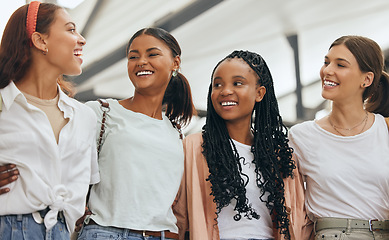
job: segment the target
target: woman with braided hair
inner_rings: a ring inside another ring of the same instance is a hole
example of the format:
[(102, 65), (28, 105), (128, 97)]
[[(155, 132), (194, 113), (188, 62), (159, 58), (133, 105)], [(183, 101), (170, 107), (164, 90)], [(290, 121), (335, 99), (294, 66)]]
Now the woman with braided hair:
[(303, 206), (303, 188), (292, 157), (292, 150), (288, 145), (287, 130), (282, 121), (275, 96), (272, 77), (264, 59), (258, 54), (247, 51), (235, 51), (217, 64), (212, 74), (208, 97), (208, 107), (206, 123), (202, 132), (188, 136), (184, 141), (186, 155), (185, 172), (178, 198), (176, 213), (181, 231), (180, 238), (184, 238), (184, 232), (189, 231), (190, 239), (202, 240), (233, 239), (300, 239), (301, 227), (304, 221)]

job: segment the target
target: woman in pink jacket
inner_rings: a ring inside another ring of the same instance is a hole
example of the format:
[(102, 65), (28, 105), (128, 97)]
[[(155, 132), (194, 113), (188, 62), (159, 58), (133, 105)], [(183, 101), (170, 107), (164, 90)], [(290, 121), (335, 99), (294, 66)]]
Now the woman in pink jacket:
[(186, 160), (185, 171), (175, 210), (180, 230), (180, 237), (184, 240), (184, 232), (189, 232), (190, 239), (201, 240), (236, 239), (301, 239), (301, 231), (305, 218), (303, 206), (303, 188), (292, 155), (292, 149), (288, 146), (287, 129), (282, 121), (275, 96), (272, 77), (264, 59), (256, 53), (245, 51), (235, 51), (217, 64), (213, 72), (209, 89), (207, 119), (202, 132), (188, 136), (184, 141)]

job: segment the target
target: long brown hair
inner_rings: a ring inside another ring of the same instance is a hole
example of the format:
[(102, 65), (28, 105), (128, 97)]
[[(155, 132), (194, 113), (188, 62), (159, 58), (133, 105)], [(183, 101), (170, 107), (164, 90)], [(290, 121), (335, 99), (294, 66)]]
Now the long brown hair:
[[(0, 89), (5, 87), (12, 81), (16, 82), (23, 78), (31, 65), (31, 49), (26, 29), (26, 21), (29, 4), (27, 4), (17, 9), (13, 14), (12, 14), (5, 27), (0, 45)], [(36, 32), (44, 34), (48, 34), (51, 25), (55, 19), (56, 10), (63, 9), (58, 5), (47, 3), (41, 3), (38, 11), (36, 23)], [(73, 88), (71, 84), (65, 81), (61, 77), (56, 80), (67, 95), (73, 95)]]
[(363, 72), (374, 72), (374, 78), (372, 84), (366, 88), (363, 94), (363, 101), (365, 101), (366, 110), (374, 113), (378, 113), (386, 117), (389, 117), (389, 75), (384, 69), (384, 57), (380, 46), (374, 41), (366, 37), (360, 36), (349, 35), (340, 37), (331, 44), (330, 49), (334, 46), (344, 44), (356, 59), (360, 69)]

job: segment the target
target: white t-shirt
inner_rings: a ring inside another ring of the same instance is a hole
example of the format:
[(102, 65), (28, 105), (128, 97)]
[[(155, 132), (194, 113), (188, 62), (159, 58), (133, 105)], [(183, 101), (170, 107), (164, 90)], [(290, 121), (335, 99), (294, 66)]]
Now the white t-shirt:
[(322, 129), (314, 120), (295, 125), (289, 131), (290, 146), (294, 148), (294, 154), (301, 173), (305, 179), (307, 190), (305, 196), (305, 202), (308, 214), (311, 220), (322, 217), (332, 217), (362, 219), (376, 219), (380, 220), (389, 219), (389, 134), (384, 119), (381, 115), (375, 114), (375, 120), (371, 128), (360, 134), (353, 136), (339, 136)]
[[(92, 187), (89, 203), (89, 207), (93, 214), (91, 218), (97, 223), (104, 226), (112, 226), (129, 229), (158, 231), (167, 230), (177, 233), (176, 220), (171, 208), (179, 188), (184, 168), (184, 157), (182, 141), (179, 137), (178, 131), (174, 128), (167, 117), (163, 115), (163, 120), (152, 118), (144, 114), (125, 109), (117, 100), (108, 99), (110, 110), (107, 116), (104, 142), (99, 157), (99, 163), (101, 182)], [(101, 123), (102, 111), (98, 102), (94, 101), (86, 103), (97, 113), (99, 123)]]
[(58, 106), (69, 121), (61, 130), (58, 144), (47, 116), (42, 110), (28, 103), (25, 97), (17, 88), (12, 81), (8, 86), (0, 90), (3, 100), (3, 110), (0, 114), (0, 165), (11, 163), (16, 165), (20, 173), (19, 179), (9, 185), (11, 192), (0, 195), (0, 215), (19, 214), (28, 214), (51, 207), (44, 220), (47, 230), (56, 224), (58, 211), (63, 211), (69, 231), (73, 231), (76, 222), (85, 212), (85, 198), (88, 191), (89, 185), (99, 181), (95, 138), (96, 132), (96, 117), (90, 108), (67, 96), (60, 89)]
[[(260, 219), (252, 219), (250, 220), (242, 215), (241, 219), (239, 221), (235, 221), (233, 217), (237, 212), (233, 210), (236, 204), (236, 200), (232, 200), (230, 204), (222, 209), (218, 216), (218, 223), (220, 238), (223, 239), (270, 239), (274, 238), (272, 220), (269, 209), (266, 207), (266, 203), (262, 202), (259, 198), (261, 195), (261, 191), (256, 184), (255, 164), (252, 162), (254, 158), (250, 145), (246, 145), (233, 140), (241, 160), (242, 172), (249, 176), (249, 181), (246, 187), (246, 195), (249, 200), (249, 204), (252, 204), (252, 208), (260, 215)], [(267, 192), (261, 199), (265, 200), (269, 197)]]

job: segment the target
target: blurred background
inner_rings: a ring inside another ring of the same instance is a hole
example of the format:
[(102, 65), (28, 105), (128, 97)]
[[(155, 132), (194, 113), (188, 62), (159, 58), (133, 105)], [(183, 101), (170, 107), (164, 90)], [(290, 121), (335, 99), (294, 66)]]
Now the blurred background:
[[(331, 107), (322, 99), (319, 72), (330, 44), (337, 38), (343, 35), (362, 35), (373, 39), (380, 45), (386, 57), (389, 53), (389, 0), (328, 0), (324, 1), (314, 0), (61, 0), (42, 1), (51, 2), (65, 7), (75, 22), (78, 30), (87, 40), (83, 55), (83, 73), (79, 76), (71, 78), (78, 88), (75, 98), (83, 102), (100, 98), (114, 98), (119, 99), (131, 97), (134, 89), (127, 75), (125, 47), (130, 37), (138, 30), (144, 27), (160, 27), (170, 32), (178, 41), (182, 49), (182, 63), (180, 71), (187, 77), (191, 85), (195, 106), (199, 114), (183, 132), (188, 133), (199, 131), (204, 123), (204, 117), (206, 113), (206, 101), (211, 72), (218, 61), (234, 50), (249, 50), (262, 54), (272, 73), (281, 114), (288, 127), (299, 122), (320, 117)], [(0, 17), (1, 34), (10, 15), (20, 6), (31, 1), (9, 0), (1, 0)]]

